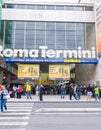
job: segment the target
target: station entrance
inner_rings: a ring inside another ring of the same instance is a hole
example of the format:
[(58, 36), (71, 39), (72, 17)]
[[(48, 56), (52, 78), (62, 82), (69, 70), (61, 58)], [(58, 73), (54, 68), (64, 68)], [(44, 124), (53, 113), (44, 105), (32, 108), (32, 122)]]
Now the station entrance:
[(56, 63), (38, 63), (40, 64), (34, 63), (36, 64), (19, 64), (18, 67), (18, 78), (25, 79), (33, 80), (34, 84), (36, 85), (40, 84), (48, 86), (54, 86), (58, 85), (62, 83), (68, 83), (72, 81), (73, 82), (75, 82), (75, 65)]

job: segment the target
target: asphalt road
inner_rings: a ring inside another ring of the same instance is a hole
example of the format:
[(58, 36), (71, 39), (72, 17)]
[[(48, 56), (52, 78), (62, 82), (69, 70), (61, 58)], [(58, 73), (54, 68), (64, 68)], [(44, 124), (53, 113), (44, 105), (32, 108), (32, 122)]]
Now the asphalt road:
[[(101, 110), (99, 111), (96, 110), (99, 108), (100, 110), (101, 106), (101, 103), (99, 102), (77, 103), (47, 103), (41, 102), (39, 103), (34, 103), (33, 109), (31, 114), (29, 122), (27, 128), (27, 130), (63, 130), (61, 129), (66, 130), (101, 130)], [(68, 107), (70, 109), (75, 108), (79, 109), (80, 108), (93, 108), (97, 111), (92, 112), (93, 111), (68, 111)], [(45, 109), (48, 108), (48, 111)]]
[(63, 130), (101, 130), (101, 102), (34, 102), (31, 100), (25, 101), (27, 102), (23, 101), (19, 101), (8, 102), (7, 104), (8, 108), (8, 110), (2, 113), (0, 113), (0, 130)]

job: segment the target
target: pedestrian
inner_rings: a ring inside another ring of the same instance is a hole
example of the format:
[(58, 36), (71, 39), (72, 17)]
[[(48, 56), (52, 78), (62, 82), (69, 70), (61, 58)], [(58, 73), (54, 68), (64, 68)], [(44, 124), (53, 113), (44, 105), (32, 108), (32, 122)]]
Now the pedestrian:
[(26, 82), (25, 86), (26, 90), (26, 95), (28, 100), (29, 98), (32, 99), (31, 94), (31, 85), (27, 82)]
[(91, 99), (93, 94), (92, 90), (93, 92), (93, 89), (91, 85), (89, 84), (87, 87), (87, 100), (90, 101), (91, 101)]
[(79, 85), (76, 85), (76, 90), (75, 95), (75, 99), (78, 100), (81, 98), (81, 90)]
[(1, 93), (1, 112), (4, 112), (2, 111), (7, 110), (7, 99), (8, 91), (5, 86), (2, 85), (1, 88), (2, 86)]
[(64, 99), (65, 97), (65, 86), (66, 85), (62, 84), (60, 89), (61, 93), (61, 99)]
[(14, 93), (14, 98), (17, 98), (17, 88), (14, 84), (13, 86), (13, 92), (11, 93)]
[(35, 89), (36, 93), (35, 91), (37, 98), (39, 95), (39, 85), (37, 85)]
[(40, 101), (44, 101), (43, 100), (44, 89), (43, 85), (40, 85), (39, 88), (39, 97)]
[(2, 97), (3, 89), (1, 85), (0, 86), (0, 113), (2, 110), (1, 104), (2, 102)]
[(23, 90), (23, 89), (21, 85), (18, 85), (17, 92), (17, 98), (19, 98), (20, 100)]
[(95, 101), (98, 101), (96, 100), (100, 101), (100, 96), (99, 87), (97, 85), (94, 89), (94, 91)]
[(71, 83), (69, 87), (69, 99), (72, 100), (72, 95), (75, 99), (74, 89), (74, 85)]

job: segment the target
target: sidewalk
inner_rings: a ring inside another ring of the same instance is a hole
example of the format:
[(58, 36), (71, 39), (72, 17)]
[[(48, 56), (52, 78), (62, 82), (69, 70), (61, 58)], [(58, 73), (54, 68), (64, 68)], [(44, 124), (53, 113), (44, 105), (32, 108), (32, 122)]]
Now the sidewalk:
[[(93, 98), (92, 97), (91, 101), (87, 101), (86, 96), (81, 96), (81, 99), (80, 100), (76, 100), (75, 101), (74, 96), (72, 100), (69, 100), (69, 95), (66, 95), (64, 99), (61, 99), (60, 95), (44, 95), (43, 98), (43, 102), (95, 102), (95, 99)], [(40, 98), (35, 95), (32, 95), (32, 99), (27, 99), (26, 96), (22, 96), (22, 98), (21, 99), (13, 98), (8, 99), (8, 102), (40, 102), (39, 99)]]

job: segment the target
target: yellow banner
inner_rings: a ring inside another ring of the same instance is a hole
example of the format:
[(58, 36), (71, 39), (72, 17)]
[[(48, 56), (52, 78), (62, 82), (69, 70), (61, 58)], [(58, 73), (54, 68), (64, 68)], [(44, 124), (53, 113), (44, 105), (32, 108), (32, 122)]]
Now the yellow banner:
[(39, 78), (39, 65), (37, 64), (19, 64), (18, 67), (18, 77), (21, 78)]
[(54, 65), (49, 65), (49, 77), (50, 79), (53, 78), (51, 79), (58, 78), (69, 79), (70, 77), (70, 66), (66, 64), (56, 64)]

